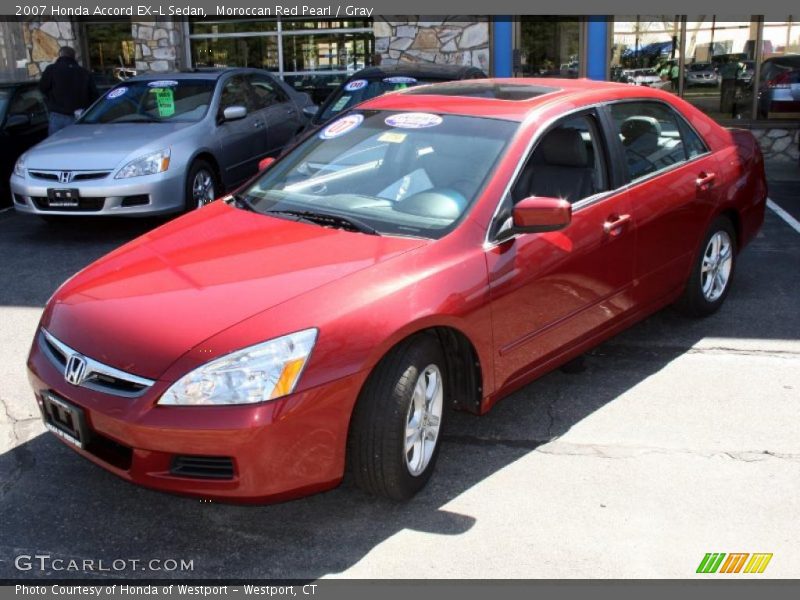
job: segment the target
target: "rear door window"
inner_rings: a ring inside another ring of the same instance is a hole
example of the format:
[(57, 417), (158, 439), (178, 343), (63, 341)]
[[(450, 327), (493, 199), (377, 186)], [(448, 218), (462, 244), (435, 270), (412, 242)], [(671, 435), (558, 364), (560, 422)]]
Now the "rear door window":
[(699, 137), (675, 111), (663, 103), (648, 101), (614, 103), (609, 106), (609, 111), (623, 151), (629, 179), (634, 181), (681, 163), (707, 152), (705, 145)]

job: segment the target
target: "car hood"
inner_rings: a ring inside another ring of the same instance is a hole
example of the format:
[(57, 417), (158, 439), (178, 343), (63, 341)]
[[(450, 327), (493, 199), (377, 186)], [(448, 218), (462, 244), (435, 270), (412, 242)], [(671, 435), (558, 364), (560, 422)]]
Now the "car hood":
[(133, 159), (140, 154), (160, 149), (169, 145), (171, 135), (197, 123), (122, 123), (118, 124), (78, 124), (66, 127), (28, 151), (26, 163), (27, 168), (47, 170), (111, 170), (121, 166), (121, 162), (127, 158)]
[(66, 282), (52, 297), (41, 324), (58, 339), (87, 356), (127, 372), (157, 380), (176, 359), (205, 340), (231, 326), (325, 284), (390, 259), (427, 243), (420, 239), (360, 234), (256, 214), (219, 202), (162, 226), (103, 257)]

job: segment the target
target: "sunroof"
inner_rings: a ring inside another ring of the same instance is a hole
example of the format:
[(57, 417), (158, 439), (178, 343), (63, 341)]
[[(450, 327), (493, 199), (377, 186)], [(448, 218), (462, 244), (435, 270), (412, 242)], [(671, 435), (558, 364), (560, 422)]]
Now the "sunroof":
[(403, 95), (437, 95), (485, 98), (514, 101), (528, 100), (557, 90), (560, 88), (527, 84), (478, 82), (472, 81), (457, 81), (438, 84), (433, 88), (426, 86), (415, 87), (405, 91)]

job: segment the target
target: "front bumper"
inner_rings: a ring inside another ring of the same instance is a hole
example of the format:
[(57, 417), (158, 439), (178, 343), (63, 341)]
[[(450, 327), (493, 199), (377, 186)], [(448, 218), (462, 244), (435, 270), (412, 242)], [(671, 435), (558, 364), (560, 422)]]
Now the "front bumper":
[[(33, 177), (29, 174), (24, 177), (12, 175), (10, 181), (13, 205), (17, 212), (44, 215), (120, 216), (143, 216), (178, 212), (184, 208), (185, 180), (183, 170), (178, 169), (162, 173), (126, 179), (113, 179), (113, 173), (101, 179), (60, 184), (56, 181), (45, 180)], [(81, 206), (77, 208), (48, 208), (47, 203), (48, 189), (63, 189), (61, 188), (78, 189), (81, 200)]]
[[(279, 501), (322, 491), (337, 486), (344, 474), (346, 440), (351, 411), (364, 377), (358, 374), (276, 400), (256, 405), (220, 407), (160, 407), (155, 403), (171, 383), (157, 380), (144, 396), (133, 399), (116, 396), (69, 384), (35, 342), (28, 363), (29, 379), (41, 408), (42, 392), (49, 392), (83, 409), (86, 425), (93, 442), (81, 449), (59, 437), (60, 441), (98, 465), (130, 482), (158, 490), (216, 500), (253, 503)], [(222, 479), (181, 475), (175, 467), (177, 457), (220, 457), (232, 459), (232, 476)]]

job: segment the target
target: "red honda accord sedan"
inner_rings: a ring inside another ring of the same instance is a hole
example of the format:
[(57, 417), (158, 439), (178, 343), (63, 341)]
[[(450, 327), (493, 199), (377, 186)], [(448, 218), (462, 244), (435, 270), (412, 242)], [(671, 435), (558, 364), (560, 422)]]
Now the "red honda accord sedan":
[(449, 408), (483, 414), (506, 395), (673, 302), (689, 314), (701, 316), (716, 311), (728, 295), (739, 251), (757, 234), (764, 217), (766, 186), (761, 151), (749, 133), (725, 129), (679, 98), (649, 88), (578, 80), (470, 80), (420, 87), (367, 101), (308, 137), (237, 192), (148, 233), (95, 262), (62, 285), (46, 306), (29, 358), (30, 380), (47, 427), (81, 455), (129, 481), (156, 489), (216, 499), (257, 502), (290, 498), (335, 487), (347, 471), (366, 491), (396, 499), (408, 499), (424, 485), (434, 469)]

